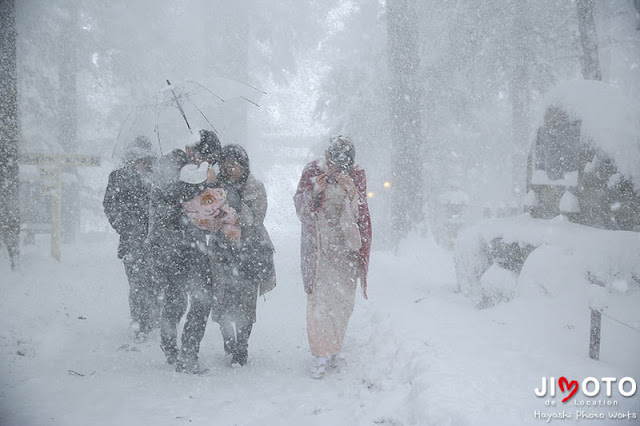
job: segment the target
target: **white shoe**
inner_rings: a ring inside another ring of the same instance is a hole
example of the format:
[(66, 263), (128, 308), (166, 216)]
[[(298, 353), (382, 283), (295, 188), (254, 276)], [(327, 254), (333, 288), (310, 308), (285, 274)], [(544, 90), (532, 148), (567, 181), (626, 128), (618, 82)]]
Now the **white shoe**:
[(329, 358), (327, 362), (327, 366), (332, 369), (336, 369), (340, 367), (340, 366), (344, 360), (344, 358), (341, 353), (337, 353), (329, 357)]
[(314, 357), (313, 365), (311, 369), (311, 374), (314, 379), (319, 379), (323, 377), (324, 376), (327, 363), (327, 358), (318, 357)]

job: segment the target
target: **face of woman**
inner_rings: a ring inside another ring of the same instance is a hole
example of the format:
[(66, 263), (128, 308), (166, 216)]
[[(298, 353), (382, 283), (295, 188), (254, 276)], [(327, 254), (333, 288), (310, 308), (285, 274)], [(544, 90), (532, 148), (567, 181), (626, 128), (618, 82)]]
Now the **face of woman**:
[(245, 168), (234, 160), (226, 160), (223, 165), (223, 169), (226, 175), (228, 176), (230, 180), (235, 181), (239, 179), (243, 174), (245, 172)]
[(153, 162), (153, 158), (149, 157), (145, 158), (135, 159), (134, 166), (137, 171), (141, 173), (147, 173), (151, 171), (151, 169)]

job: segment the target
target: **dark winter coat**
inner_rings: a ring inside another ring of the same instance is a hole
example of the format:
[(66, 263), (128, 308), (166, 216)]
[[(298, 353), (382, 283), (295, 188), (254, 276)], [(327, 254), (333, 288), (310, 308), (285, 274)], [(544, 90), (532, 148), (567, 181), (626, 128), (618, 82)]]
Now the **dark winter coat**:
[[(266, 256), (271, 264), (269, 268), (270, 272), (267, 277), (262, 279), (256, 278), (259, 284), (259, 294), (261, 295), (272, 290), (276, 285), (276, 280), (275, 265), (273, 265), (273, 254), (275, 249), (264, 223), (268, 205), (266, 191), (263, 183), (253, 177), (254, 176), (249, 174), (243, 195), (243, 207), (240, 213), (240, 224), (246, 235), (245, 238), (247, 250), (244, 254), (249, 257), (258, 255), (252, 252), (252, 250), (258, 250), (262, 252), (262, 256)], [(265, 259), (257, 259), (262, 262)]]
[(124, 166), (113, 171), (110, 175), (103, 202), (104, 211), (111, 225), (120, 236), (118, 251), (118, 257), (123, 259), (128, 255), (139, 255), (145, 250), (149, 223), (149, 207), (151, 187), (150, 182), (144, 179), (136, 169), (133, 162), (129, 162)]
[(204, 185), (189, 184), (178, 180), (181, 168), (189, 162), (185, 151), (177, 149), (157, 160), (154, 176), (154, 186), (151, 197), (152, 214), (149, 238), (154, 256), (159, 262), (173, 260), (182, 256), (184, 251), (205, 243), (206, 234), (190, 223), (183, 211), (181, 203), (192, 198), (204, 189)]
[(248, 172), (242, 179), (236, 182), (230, 182), (226, 180), (224, 174), (220, 175), (219, 184), (227, 191), (231, 207), (240, 210), (241, 240), (239, 245), (232, 245), (219, 236), (214, 236), (214, 244), (212, 244), (212, 261), (214, 266), (226, 272), (218, 276), (221, 296), (223, 301), (221, 314), (246, 325), (255, 321), (257, 296), (273, 289), (276, 285), (275, 269), (271, 269), (267, 277), (262, 279), (255, 276), (249, 276), (245, 273), (246, 267), (254, 261), (257, 254), (252, 250), (257, 247), (262, 247), (265, 251), (267, 256), (273, 256), (274, 247), (264, 224), (267, 208), (267, 196), (263, 183), (256, 179)]

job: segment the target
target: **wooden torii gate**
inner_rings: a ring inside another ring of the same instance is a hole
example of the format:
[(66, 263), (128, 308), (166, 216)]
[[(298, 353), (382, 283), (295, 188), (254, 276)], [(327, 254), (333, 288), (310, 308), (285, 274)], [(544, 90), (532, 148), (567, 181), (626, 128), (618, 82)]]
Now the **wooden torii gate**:
[(60, 262), (61, 254), (60, 250), (61, 234), (61, 212), (62, 182), (61, 175), (63, 169), (70, 167), (95, 167), (100, 166), (100, 157), (81, 155), (68, 155), (24, 153), (20, 155), (20, 164), (29, 165), (36, 165), (40, 167), (42, 194), (51, 196), (51, 256)]

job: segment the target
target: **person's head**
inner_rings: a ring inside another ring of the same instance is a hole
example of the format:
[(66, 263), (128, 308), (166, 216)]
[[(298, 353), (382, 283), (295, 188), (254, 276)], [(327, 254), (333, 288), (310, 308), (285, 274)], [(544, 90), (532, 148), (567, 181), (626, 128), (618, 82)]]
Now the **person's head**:
[(221, 148), (221, 144), (218, 137), (214, 131), (202, 129), (198, 131), (199, 137), (195, 143), (186, 147), (186, 151), (191, 160), (199, 163), (205, 161), (212, 165), (218, 162), (220, 158)]
[(179, 179), (179, 175), (182, 167), (189, 163), (189, 159), (184, 151), (180, 149), (175, 149), (167, 154), (159, 158), (154, 168), (154, 178), (156, 186), (163, 188)]
[(230, 144), (222, 147), (221, 160), (221, 172), (229, 181), (236, 181), (246, 177), (250, 173), (249, 158), (245, 149), (239, 145), (234, 144)]
[(330, 138), (330, 145), (325, 151), (325, 160), (330, 172), (335, 173), (351, 173), (355, 160), (355, 147), (351, 139), (351, 138), (341, 135), (335, 135)]
[(142, 170), (148, 170), (156, 159), (157, 155), (150, 140), (145, 136), (142, 135), (137, 137), (127, 145), (123, 157), (123, 161), (126, 163), (134, 163), (137, 169)]

